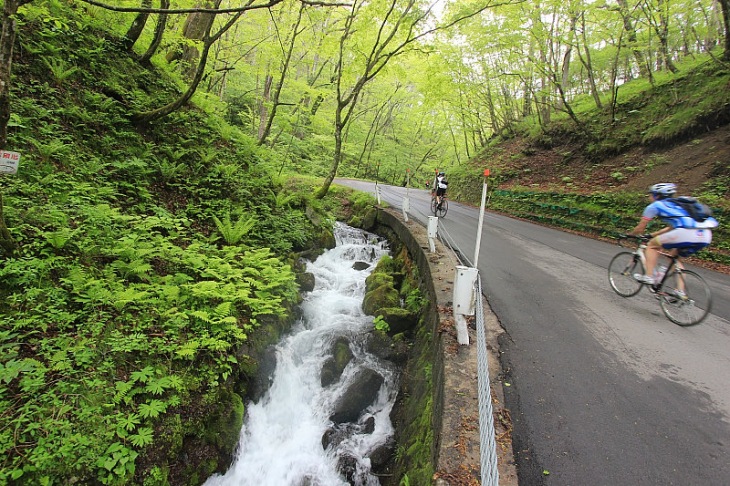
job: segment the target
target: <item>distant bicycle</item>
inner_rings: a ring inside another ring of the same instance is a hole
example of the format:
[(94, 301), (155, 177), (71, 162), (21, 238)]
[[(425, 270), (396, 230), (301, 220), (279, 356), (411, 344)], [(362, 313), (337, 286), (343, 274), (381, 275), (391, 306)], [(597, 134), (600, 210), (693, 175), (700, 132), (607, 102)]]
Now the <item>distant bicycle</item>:
[(662, 311), (669, 320), (680, 326), (690, 326), (698, 324), (703, 321), (711, 310), (712, 299), (710, 287), (701, 276), (694, 272), (683, 268), (678, 263), (679, 256), (663, 255), (671, 260), (663, 275), (657, 276), (659, 280), (653, 284), (644, 284), (635, 278), (634, 274), (645, 275), (645, 258), (644, 251), (651, 236), (647, 235), (635, 236), (622, 234), (617, 236), (619, 246), (625, 247), (628, 239), (638, 240), (638, 247), (633, 251), (623, 251), (614, 256), (608, 267), (608, 274), (610, 285), (617, 294), (623, 297), (630, 297), (635, 295), (646, 285), (659, 301)]
[(434, 215), (438, 217), (443, 217), (447, 214), (448, 208), (448, 201), (446, 195), (442, 196), (441, 208), (439, 210), (437, 199), (434, 194), (431, 201), (431, 210)]

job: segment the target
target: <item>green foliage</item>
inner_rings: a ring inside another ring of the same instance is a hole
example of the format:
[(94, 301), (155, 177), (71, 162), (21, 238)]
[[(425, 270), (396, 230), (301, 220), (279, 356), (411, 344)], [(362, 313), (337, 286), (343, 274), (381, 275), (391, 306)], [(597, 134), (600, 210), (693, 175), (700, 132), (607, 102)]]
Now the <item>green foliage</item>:
[(256, 224), (256, 217), (250, 216), (247, 218), (241, 217), (234, 223), (231, 222), (230, 214), (222, 221), (217, 217), (213, 215), (213, 219), (217, 228), (224, 240), (229, 245), (235, 245), (242, 241), (243, 239)]
[[(137, 127), (128, 122), (131, 111), (156, 105), (178, 92), (166, 77), (137, 65), (103, 32), (91, 30), (95, 22), (61, 2), (27, 3), (19, 17), (24, 54), (15, 62), (9, 147), (24, 147), (21, 168), (16, 176), (0, 178), (5, 220), (20, 250), (0, 265), (0, 405), (5, 412), (0, 415), (0, 484), (57, 484), (60, 479), (82, 484), (131, 484), (141, 477), (146, 484), (165, 484), (168, 473), (165, 455), (178, 453), (185, 436), (200, 436), (199, 404), (233, 386), (244, 372), (239, 349), (254, 349), (258, 342), (266, 342), (259, 321), (285, 321), (299, 297), (288, 251), (305, 246), (331, 221), (323, 209), (327, 201), (309, 207), (310, 197), (254, 166), (259, 149), (237, 130), (190, 105), (154, 127)], [(143, 461), (148, 471), (140, 471), (140, 456), (151, 452), (158, 465)], [(178, 442), (176, 451), (166, 449), (173, 435)], [(213, 101), (205, 101), (209, 109), (219, 109)], [(311, 223), (318, 215), (322, 228)], [(227, 245), (215, 245), (218, 237)]]
[(390, 328), (389, 324), (385, 321), (382, 315), (379, 315), (375, 317), (373, 322), (375, 330), (382, 332), (389, 332)]

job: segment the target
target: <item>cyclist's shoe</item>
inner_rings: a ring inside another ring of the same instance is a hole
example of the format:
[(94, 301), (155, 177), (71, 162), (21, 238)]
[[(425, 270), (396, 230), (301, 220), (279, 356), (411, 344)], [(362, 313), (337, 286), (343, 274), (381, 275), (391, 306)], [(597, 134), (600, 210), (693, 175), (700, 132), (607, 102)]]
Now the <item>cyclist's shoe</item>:
[(683, 301), (687, 301), (688, 299), (688, 297), (684, 291), (678, 289), (674, 291), (674, 295), (680, 300)]
[(653, 278), (654, 277), (637, 273), (633, 275), (636, 280), (640, 282), (645, 284), (652, 285), (655, 283)]

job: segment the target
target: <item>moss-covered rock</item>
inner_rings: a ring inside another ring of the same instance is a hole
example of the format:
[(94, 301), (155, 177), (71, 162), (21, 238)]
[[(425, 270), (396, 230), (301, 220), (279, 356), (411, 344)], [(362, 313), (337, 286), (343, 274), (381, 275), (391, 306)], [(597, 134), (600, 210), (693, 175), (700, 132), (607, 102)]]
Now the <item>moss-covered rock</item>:
[(383, 308), (387, 308), (398, 307), (400, 301), (398, 292), (393, 288), (392, 284), (385, 284), (368, 291), (365, 295), (362, 306), (363, 312), (369, 315), (378, 315), (378, 311)]
[(388, 335), (395, 335), (405, 332), (414, 328), (418, 322), (418, 316), (406, 309), (399, 307), (384, 307), (377, 310), (378, 314), (388, 323), (389, 328)]
[(349, 346), (349, 340), (344, 337), (340, 337), (333, 343), (332, 350), (332, 356), (325, 361), (322, 368), (320, 380), (323, 387), (326, 387), (337, 382), (340, 378), (345, 368), (353, 358), (353, 354)]

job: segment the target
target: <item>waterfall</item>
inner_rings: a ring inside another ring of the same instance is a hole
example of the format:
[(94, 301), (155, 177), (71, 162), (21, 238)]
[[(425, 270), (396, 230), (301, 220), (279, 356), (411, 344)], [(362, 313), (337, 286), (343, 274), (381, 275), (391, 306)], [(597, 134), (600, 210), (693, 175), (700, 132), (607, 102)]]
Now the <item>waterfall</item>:
[[(373, 326), (373, 317), (363, 314), (361, 306), (365, 291), (365, 280), (379, 259), (388, 252), (385, 242), (375, 235), (338, 223), (335, 228), (336, 248), (327, 251), (306, 267), (317, 278), (314, 290), (306, 294), (301, 305), (302, 317), (276, 347), (276, 366), (270, 388), (257, 403), (247, 403), (245, 417), (233, 463), (227, 473), (210, 477), (204, 486), (250, 485), (255, 486), (318, 486), (353, 485), (374, 486), (381, 483), (371, 472), (369, 455), (394, 435), (389, 417), (397, 392), (397, 371), (393, 364), (380, 360), (365, 350), (365, 337)], [(373, 370), (384, 379), (376, 397), (355, 422), (339, 424), (331, 420), (334, 408), (354, 379), (364, 369)], [(332, 355), (333, 342), (345, 337), (353, 356), (336, 383), (323, 387), (321, 383), (322, 366)], [(366, 262), (369, 266), (362, 270), (353, 269), (354, 262)]]

